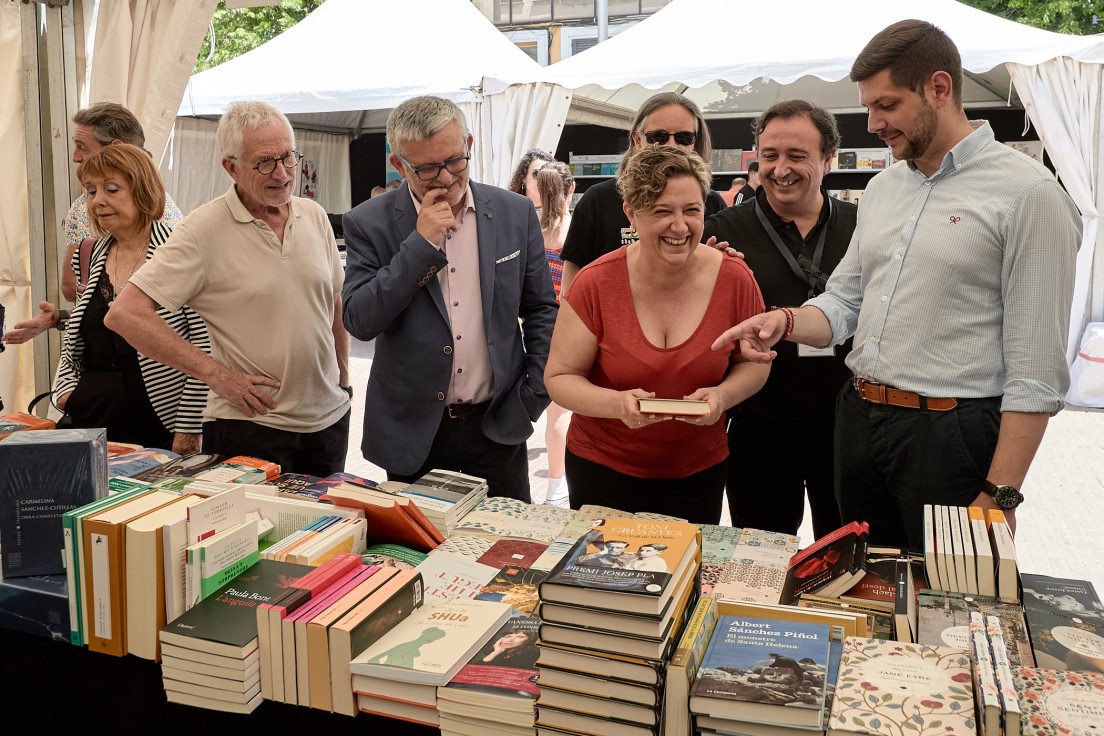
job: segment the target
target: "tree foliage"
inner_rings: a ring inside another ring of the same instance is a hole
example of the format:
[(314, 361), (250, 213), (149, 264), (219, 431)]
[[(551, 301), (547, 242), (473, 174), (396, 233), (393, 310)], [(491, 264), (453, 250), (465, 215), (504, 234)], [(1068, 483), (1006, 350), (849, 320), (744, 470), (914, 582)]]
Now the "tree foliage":
[(1070, 34), (1085, 35), (1104, 32), (1104, 18), (1097, 19), (1097, 14), (1104, 10), (1104, 1), (1098, 0), (961, 0), (963, 3), (1009, 20), (1052, 31)]
[(199, 72), (234, 58), (263, 44), (293, 26), (322, 4), (323, 0), (282, 0), (279, 6), (232, 9), (226, 9), (225, 0), (220, 0), (212, 20), (213, 36), (210, 30), (201, 47), (194, 72)]

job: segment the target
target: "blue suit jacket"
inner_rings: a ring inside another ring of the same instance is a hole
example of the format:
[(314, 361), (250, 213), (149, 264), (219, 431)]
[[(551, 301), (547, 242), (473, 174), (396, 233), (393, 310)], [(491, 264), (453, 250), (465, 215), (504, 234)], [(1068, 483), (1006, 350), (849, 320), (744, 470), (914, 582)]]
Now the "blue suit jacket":
[[(447, 265), (447, 257), (416, 231), (417, 214), (406, 183), (359, 205), (343, 216), (347, 261), (343, 298), (343, 319), (348, 332), (360, 340), (375, 340), (375, 354), (366, 393), (362, 450), (365, 458), (395, 474), (412, 475), (426, 459), (443, 414), (451, 375), (453, 336), (436, 272)], [(501, 189), (471, 182), (477, 217), (480, 284), (485, 328), (492, 371), (493, 396), (481, 423), (484, 434), (494, 442), (511, 445), (526, 441), (549, 401), (543, 379), (557, 309), (537, 214), (527, 198)]]

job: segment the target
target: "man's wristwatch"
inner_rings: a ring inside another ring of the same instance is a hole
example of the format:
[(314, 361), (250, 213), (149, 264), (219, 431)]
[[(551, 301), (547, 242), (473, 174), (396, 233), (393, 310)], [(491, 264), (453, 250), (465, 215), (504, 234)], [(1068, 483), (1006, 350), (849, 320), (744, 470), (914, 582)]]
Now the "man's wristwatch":
[(66, 331), (68, 321), (70, 317), (70, 313), (66, 310), (60, 308), (58, 311), (58, 321), (54, 324), (55, 328), (62, 332)]
[(987, 480), (982, 490), (991, 496), (998, 507), (1002, 510), (1012, 510), (1017, 508), (1024, 500), (1024, 496), (1016, 487), (1009, 485), (997, 485)]

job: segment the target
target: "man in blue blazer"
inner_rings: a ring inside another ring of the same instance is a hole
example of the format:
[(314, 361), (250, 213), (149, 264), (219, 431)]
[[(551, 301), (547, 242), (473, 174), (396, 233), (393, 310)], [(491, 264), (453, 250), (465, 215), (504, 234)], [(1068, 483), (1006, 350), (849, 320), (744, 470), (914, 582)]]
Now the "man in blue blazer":
[(526, 440), (549, 401), (542, 377), (557, 309), (536, 212), (527, 198), (490, 186), (468, 182), (472, 138), (459, 107), (439, 97), (417, 97), (395, 108), (386, 125), (391, 163), (405, 180), (401, 186), (358, 205), (343, 217), (347, 256), (343, 317), (347, 330), (360, 340), (377, 340), (366, 396), (362, 449), (365, 458), (387, 470), (389, 479), (409, 482), (435, 467), (487, 478), (491, 495), (530, 500)]

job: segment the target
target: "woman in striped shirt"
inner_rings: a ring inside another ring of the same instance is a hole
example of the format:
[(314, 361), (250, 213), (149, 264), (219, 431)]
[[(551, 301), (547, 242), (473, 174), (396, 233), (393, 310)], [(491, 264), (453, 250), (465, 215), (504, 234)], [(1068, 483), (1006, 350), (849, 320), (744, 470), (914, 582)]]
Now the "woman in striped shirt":
[[(105, 427), (109, 440), (172, 450), (184, 454), (200, 450), (201, 422), (208, 389), (202, 382), (145, 357), (104, 325), (104, 317), (119, 290), (169, 236), (169, 230), (160, 218), (164, 209), (165, 194), (161, 178), (145, 150), (128, 144), (109, 145), (80, 164), (77, 175), (87, 195), (88, 213), (101, 236), (92, 249), (86, 289), (78, 299), (68, 322), (54, 390), (55, 401), (77, 427)], [(159, 308), (158, 313), (176, 333), (206, 352), (210, 350), (206, 325), (187, 305), (175, 313)]]

